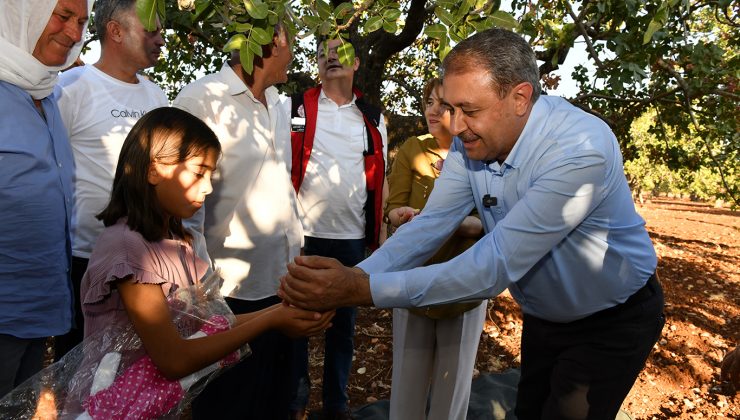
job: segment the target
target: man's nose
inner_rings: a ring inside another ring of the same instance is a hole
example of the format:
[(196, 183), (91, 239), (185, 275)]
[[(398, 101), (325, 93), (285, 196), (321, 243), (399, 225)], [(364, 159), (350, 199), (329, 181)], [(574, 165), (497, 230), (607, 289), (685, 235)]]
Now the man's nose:
[(165, 44), (162, 33), (162, 29), (158, 30), (156, 35), (154, 39), (154, 42), (157, 47), (163, 47)]
[(450, 112), (450, 131), (453, 136), (460, 134), (468, 128), (465, 122), (461, 112)]
[(75, 19), (70, 19), (66, 26), (65, 33), (74, 43), (80, 42), (86, 26), (87, 26), (87, 22), (81, 24)]

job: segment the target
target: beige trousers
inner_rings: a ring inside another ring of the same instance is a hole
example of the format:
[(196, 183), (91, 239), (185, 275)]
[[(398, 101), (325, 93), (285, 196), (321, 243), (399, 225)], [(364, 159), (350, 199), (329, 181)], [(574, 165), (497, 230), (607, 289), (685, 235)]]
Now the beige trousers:
[[(390, 420), (465, 420), (469, 402), (473, 369), (486, 312), (487, 301), (483, 301), (481, 305), (455, 318), (436, 320), (413, 314), (404, 309), (393, 309), (393, 360), (392, 383), (390, 406)], [(425, 417), (425, 410), (429, 401), (429, 412)]]

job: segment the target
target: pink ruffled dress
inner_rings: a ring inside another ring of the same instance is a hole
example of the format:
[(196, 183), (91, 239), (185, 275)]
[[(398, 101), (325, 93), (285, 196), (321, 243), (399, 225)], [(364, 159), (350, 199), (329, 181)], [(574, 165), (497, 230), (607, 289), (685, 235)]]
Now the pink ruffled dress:
[(158, 242), (148, 242), (137, 232), (131, 230), (126, 224), (126, 219), (121, 219), (114, 225), (107, 227), (98, 238), (81, 283), (81, 299), (85, 325), (83, 330), (86, 337), (98, 331), (116, 326), (125, 327), (131, 323), (116, 288), (116, 282), (131, 276), (130, 282), (161, 285), (165, 297), (180, 287), (186, 287), (196, 283), (204, 276), (208, 268), (207, 263), (198, 258), (189, 244), (181, 240), (164, 239)]

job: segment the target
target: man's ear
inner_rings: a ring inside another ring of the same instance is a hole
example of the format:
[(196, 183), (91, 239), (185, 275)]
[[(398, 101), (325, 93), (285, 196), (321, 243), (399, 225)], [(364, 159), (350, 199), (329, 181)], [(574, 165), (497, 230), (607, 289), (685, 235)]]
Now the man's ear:
[(110, 20), (106, 25), (106, 38), (119, 43), (123, 40), (123, 28), (121, 23), (115, 20)]
[(354, 59), (353, 70), (356, 71), (359, 69), (360, 61), (358, 57), (356, 55)]
[(158, 165), (156, 162), (152, 162), (149, 167), (147, 175), (147, 178), (148, 182), (152, 185), (156, 185), (161, 182), (162, 178), (161, 174), (160, 174)]
[(526, 82), (522, 82), (514, 87), (511, 92), (511, 94), (515, 103), (515, 112), (517, 116), (521, 116), (525, 115), (528, 111), (531, 104), (531, 99), (533, 92), (533, 87), (530, 83)]

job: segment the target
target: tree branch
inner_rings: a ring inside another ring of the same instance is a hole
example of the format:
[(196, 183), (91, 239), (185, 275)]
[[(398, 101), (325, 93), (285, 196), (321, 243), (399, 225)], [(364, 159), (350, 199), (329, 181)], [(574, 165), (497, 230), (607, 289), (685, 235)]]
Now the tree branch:
[(354, 21), (364, 13), (367, 9), (371, 7), (375, 0), (366, 0), (356, 9), (351, 17), (342, 25), (337, 25), (337, 32), (340, 32), (349, 29)]
[(580, 14), (577, 17), (571, 5), (568, 0), (562, 0), (565, 6), (568, 13), (574, 21), (577, 28), (587, 45), (587, 49), (591, 57), (599, 68), (603, 69), (604, 65), (599, 58), (597, 53), (589, 36), (585, 28), (582, 23), (581, 19), (585, 13), (585, 4), (582, 6)]
[(385, 61), (393, 55), (401, 51), (413, 43), (422, 31), (424, 27), (424, 23), (429, 14), (425, 7), (426, 0), (412, 0), (407, 13), (404, 28), (398, 35), (391, 34), (384, 32), (376, 38), (372, 40), (372, 45), (382, 46), (382, 48), (375, 48), (373, 54), (375, 59)]
[[(385, 81), (391, 81), (402, 87), (409, 95), (414, 97), (414, 98), (420, 106), (423, 102), (423, 99), (418, 90), (407, 82), (405, 79), (399, 78), (394, 75), (385, 78)], [(423, 112), (420, 113), (423, 115)]]

